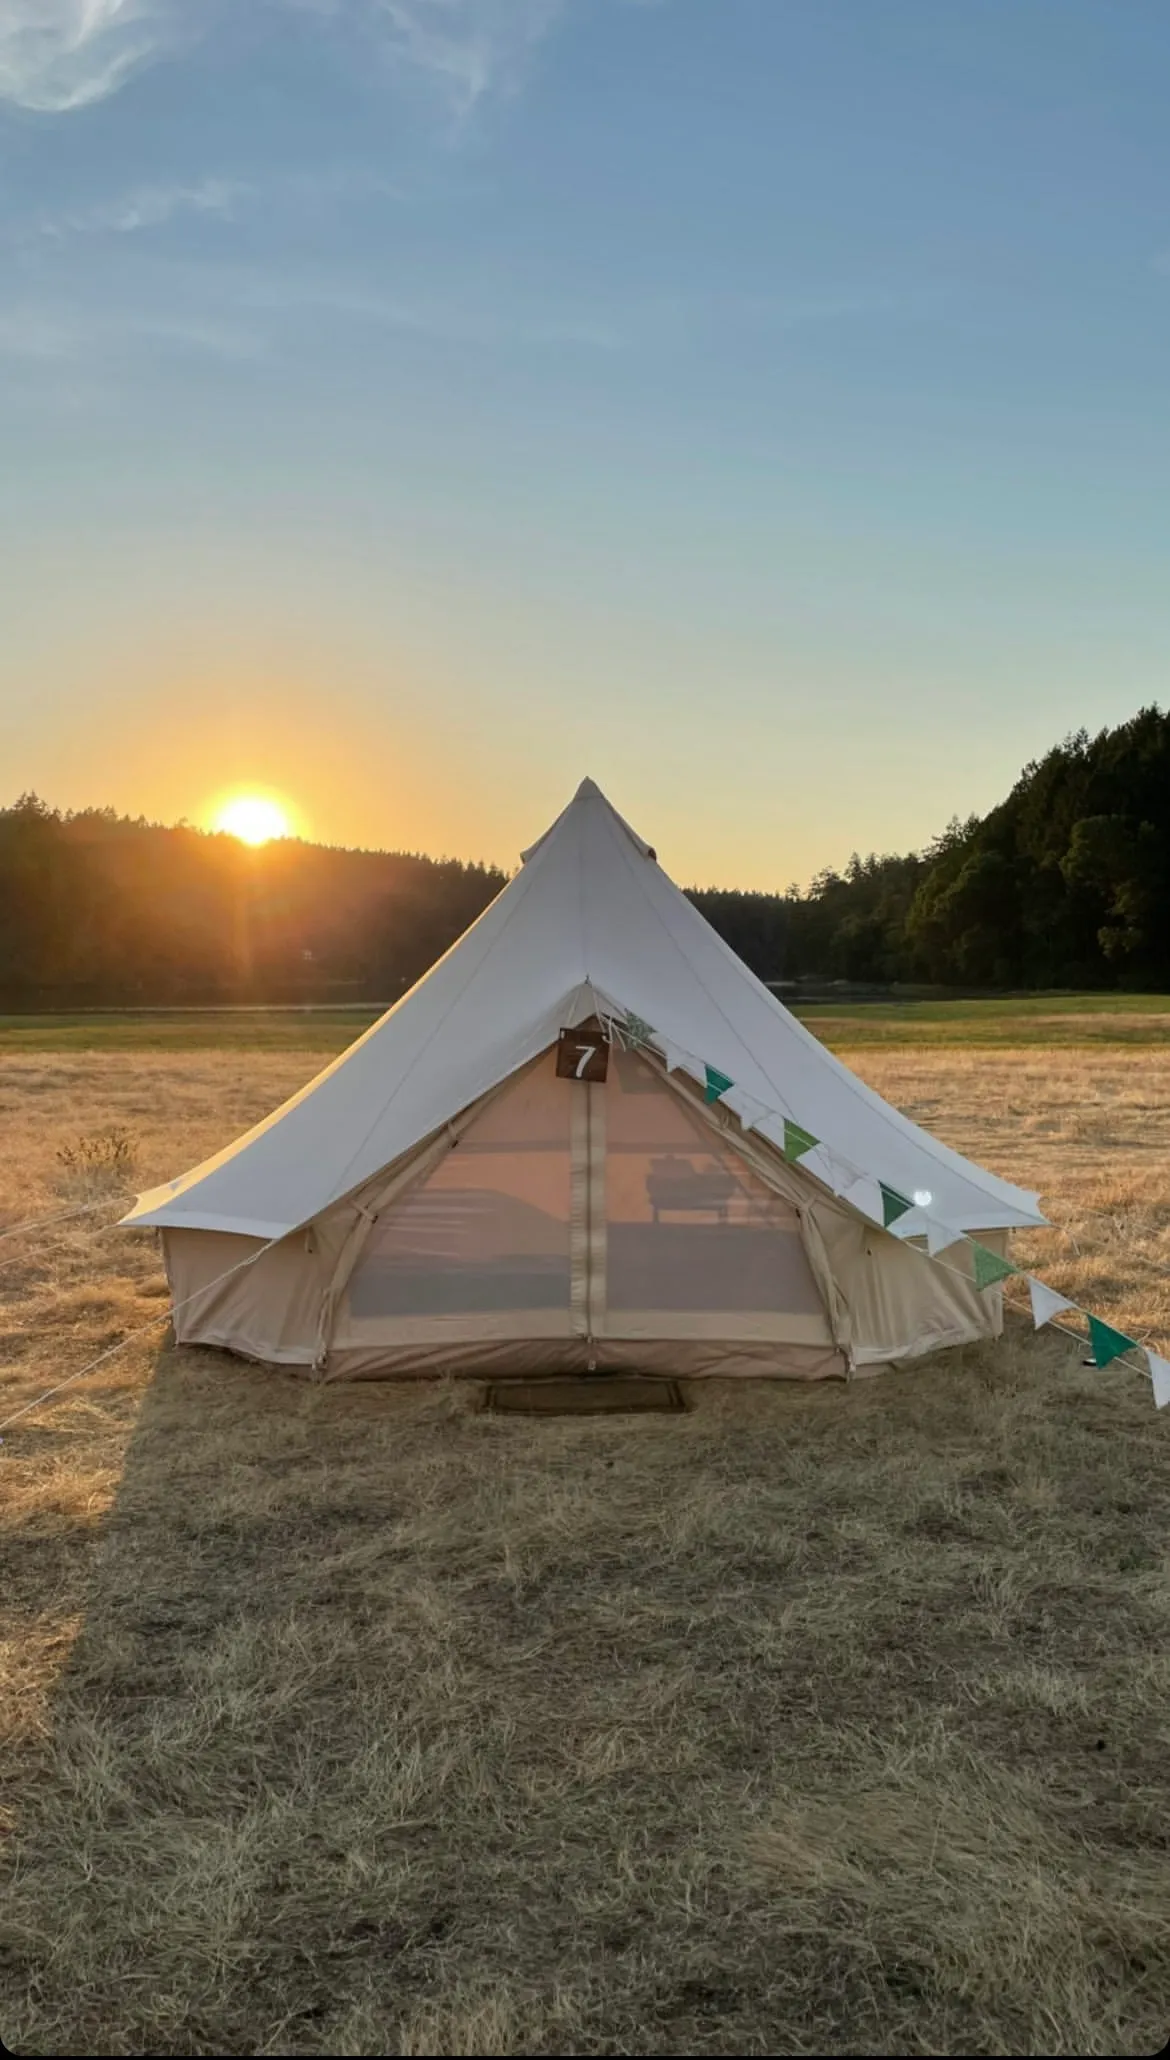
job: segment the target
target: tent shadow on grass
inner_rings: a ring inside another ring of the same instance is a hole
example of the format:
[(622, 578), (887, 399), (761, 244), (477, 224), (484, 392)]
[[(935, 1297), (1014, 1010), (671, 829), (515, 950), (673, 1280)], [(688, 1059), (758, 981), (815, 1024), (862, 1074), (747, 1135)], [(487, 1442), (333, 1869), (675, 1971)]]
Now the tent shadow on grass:
[(1153, 2051), (1166, 2032), (1170, 1954), (1162, 1913), (1168, 1785), (1163, 1737), (1170, 1617), (1164, 1558), (1170, 1487), (1147, 1399), (1124, 1374), (1082, 1370), (1061, 1340), (1012, 1337), (850, 1388), (705, 1384), (684, 1416), (536, 1421), (478, 1413), (473, 1389), (438, 1383), (314, 1387), (198, 1349), (159, 1352), (102, 1535), (43, 1515), (16, 1532), (28, 1613), (83, 1615), (21, 1783), (17, 1872), (1, 1969), (7, 2042), (23, 2052)]

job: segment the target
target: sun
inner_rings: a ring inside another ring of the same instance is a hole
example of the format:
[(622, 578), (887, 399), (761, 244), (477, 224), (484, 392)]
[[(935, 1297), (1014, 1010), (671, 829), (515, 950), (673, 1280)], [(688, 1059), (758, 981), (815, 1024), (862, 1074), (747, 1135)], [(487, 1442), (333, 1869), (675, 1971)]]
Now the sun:
[(291, 826), (287, 812), (278, 802), (265, 796), (245, 793), (233, 796), (218, 809), (214, 821), (214, 828), (232, 835), (251, 846), (257, 846), (290, 835)]

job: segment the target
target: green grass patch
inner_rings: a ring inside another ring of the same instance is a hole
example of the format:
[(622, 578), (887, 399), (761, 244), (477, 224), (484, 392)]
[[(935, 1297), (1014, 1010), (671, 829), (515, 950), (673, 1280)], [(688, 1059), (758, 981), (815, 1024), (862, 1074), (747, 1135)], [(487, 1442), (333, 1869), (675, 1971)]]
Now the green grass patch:
[[(797, 1006), (795, 1013), (832, 1049), (909, 1046), (1047, 1046), (1080, 1047), (1170, 1044), (1170, 996), (1090, 993), (950, 1001), (827, 1002)], [(0, 1016), (0, 1048), (29, 1051), (306, 1050), (334, 1056), (365, 1031), (381, 1012), (366, 1006), (316, 1009), (285, 1008), (107, 1011)]]
[(794, 1012), (831, 1048), (904, 1045), (1012, 1047), (1037, 1045), (1071, 1047), (1158, 1045), (1170, 1042), (1170, 997), (1160, 995), (1084, 993), (980, 999), (891, 1002), (831, 1002), (805, 1005)]
[(104, 1011), (0, 1017), (0, 1048), (33, 1052), (146, 1050), (151, 1051), (248, 1050), (310, 1050), (333, 1056), (362, 1034), (382, 1012), (374, 1008), (260, 1009)]

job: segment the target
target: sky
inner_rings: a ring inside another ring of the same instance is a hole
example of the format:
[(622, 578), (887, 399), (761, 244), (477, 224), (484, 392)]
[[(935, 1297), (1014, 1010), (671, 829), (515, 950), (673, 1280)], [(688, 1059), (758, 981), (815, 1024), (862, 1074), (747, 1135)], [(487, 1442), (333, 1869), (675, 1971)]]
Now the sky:
[(509, 867), (589, 773), (684, 882), (780, 889), (860, 851), (919, 848), (950, 819), (993, 806), (1028, 760), (1083, 724), (1093, 731), (1166, 698), (1170, 666), (1170, 9), (1156, 0), (517, 0), (0, 0), (0, 805), (33, 788), (51, 802), (202, 822), (227, 788), (274, 789), (313, 838), (488, 859)]

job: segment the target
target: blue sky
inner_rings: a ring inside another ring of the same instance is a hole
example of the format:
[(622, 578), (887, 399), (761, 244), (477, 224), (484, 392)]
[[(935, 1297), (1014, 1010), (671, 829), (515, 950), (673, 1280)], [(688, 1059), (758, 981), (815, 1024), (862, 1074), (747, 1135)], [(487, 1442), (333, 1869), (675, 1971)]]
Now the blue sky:
[(1168, 694), (1170, 518), (1170, 14), (1160, 0), (849, 0), (8, 0), (0, 0), (0, 800), (32, 785), (54, 800), (201, 820), (224, 786), (267, 785), (287, 795), (308, 833), (510, 862), (589, 771), (684, 879), (776, 887), (868, 848), (905, 848), (1002, 795), (1023, 762), (1071, 729), (1113, 722)]

